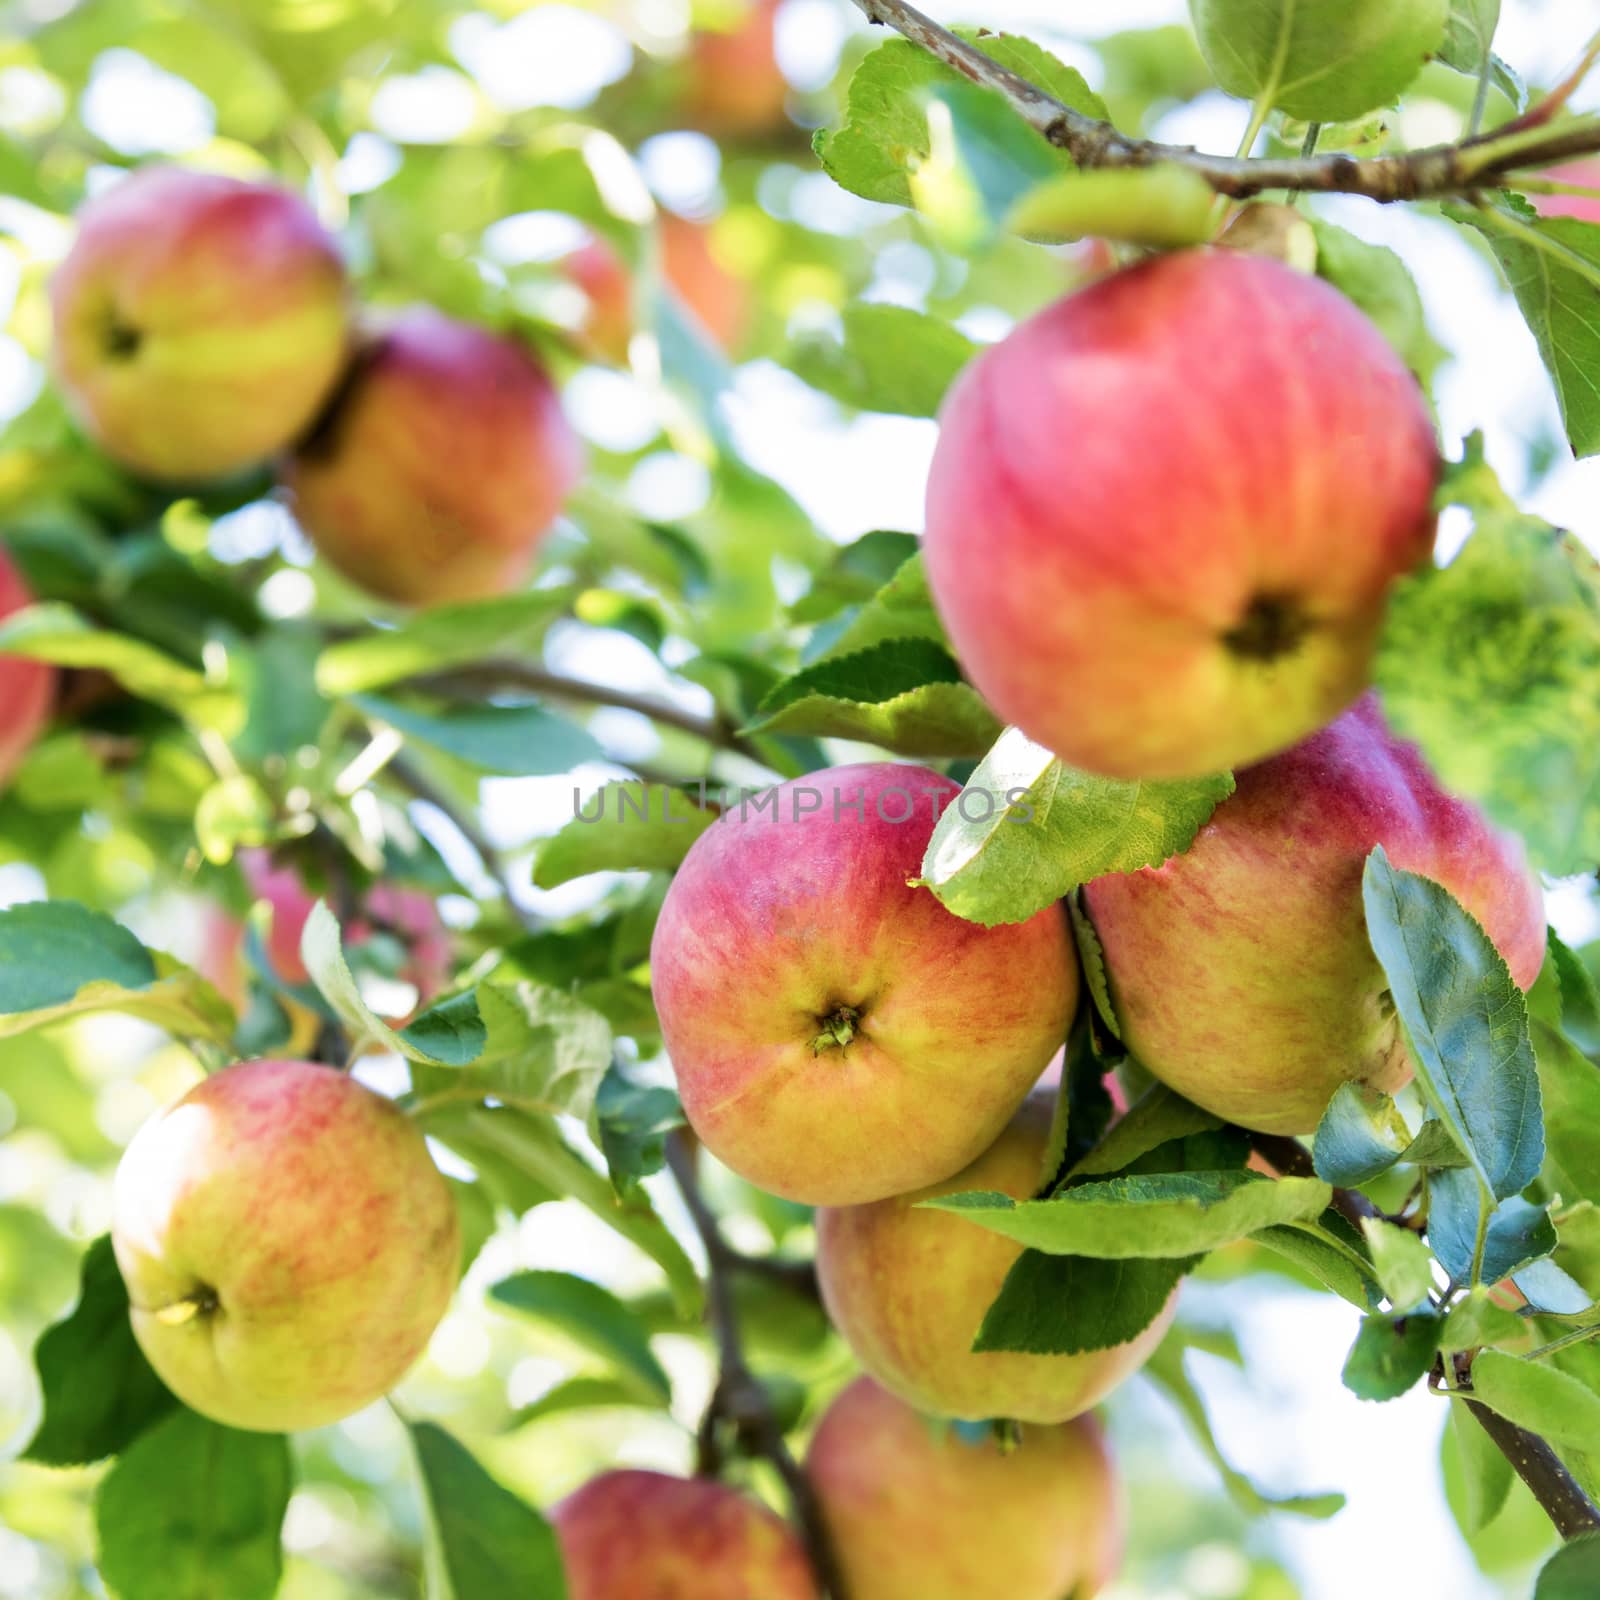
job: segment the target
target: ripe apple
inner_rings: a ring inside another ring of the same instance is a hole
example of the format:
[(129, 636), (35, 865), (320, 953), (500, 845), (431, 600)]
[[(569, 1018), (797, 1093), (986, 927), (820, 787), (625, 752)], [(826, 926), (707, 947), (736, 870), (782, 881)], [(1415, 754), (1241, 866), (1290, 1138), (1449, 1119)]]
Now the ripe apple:
[(603, 235), (588, 233), (580, 244), (560, 258), (557, 265), (562, 274), (587, 297), (588, 311), (577, 332), (585, 347), (601, 359), (620, 365), (627, 362), (635, 322), (632, 276), (617, 249)]
[(1239, 773), (1237, 791), (1218, 808), (1187, 852), (1157, 867), (1099, 878), (1086, 887), (1087, 906), (1104, 949), (1114, 1001), (1130, 1052), (1156, 1077), (1213, 1113), (1257, 1131), (1288, 1135), (1312, 1132), (1339, 1084), (1350, 1079), (1392, 1092), (1412, 1075), (1399, 1021), (1365, 929), (1362, 886), (1365, 857), (1382, 844), (1394, 866), (1439, 880), (1478, 918), (1525, 990), (1538, 975), (1546, 947), (1542, 896), (1518, 842), (1495, 831), (1474, 807), (1443, 792), (1415, 748), (1395, 738), (1370, 694), (1329, 727), (1277, 757)]
[[(1541, 215), (1554, 218), (1563, 217), (1600, 224), (1600, 195), (1534, 194), (1528, 197)], [(1543, 176), (1557, 181), (1600, 190), (1600, 158), (1590, 158), (1547, 171)]]
[(349, 316), (345, 272), (333, 242), (301, 198), (284, 188), (174, 167), (153, 167), (134, 173), (82, 208), (76, 242), (51, 283), (55, 370), (67, 399), (84, 426), (108, 454), (139, 473), (167, 480), (205, 479), (249, 467), (281, 451), (310, 426), (337, 384), (349, 352)]
[(1023, 1426), (1016, 1446), (1005, 1450), (991, 1437), (976, 1441), (927, 1420), (866, 1377), (846, 1388), (829, 1407), (810, 1443), (806, 1466), (853, 1600), (1090, 1600), (1110, 1581), (1121, 1561), (1124, 1517), (1120, 1489), (1100, 1427), (1090, 1416), (1050, 1427)]
[[(56, 674), (48, 665), (21, 657), (0, 655), (0, 789), (5, 785), (47, 722), (56, 684)], [(29, 605), (33, 599), (11, 559), (0, 544), (0, 620)]]
[(1081, 1415), (1137, 1369), (1160, 1341), (1175, 1312), (1175, 1298), (1152, 1325), (1126, 1344), (1072, 1355), (973, 1352), (970, 1346), (1023, 1246), (951, 1212), (917, 1209), (919, 1202), (964, 1190), (996, 1191), (1020, 1200), (1031, 1198), (1041, 1186), (1054, 1097), (1036, 1093), (1024, 1103), (995, 1142), (966, 1169), (921, 1189), (871, 1203), (823, 1209), (817, 1215), (817, 1270), (826, 1309), (868, 1373), (901, 1399), (931, 1415), (972, 1420), (1006, 1418), (1035, 1423), (1058, 1423)]
[(764, 1505), (718, 1482), (702, 1478), (682, 1479), (650, 1471), (617, 1469), (591, 1480), (555, 1507), (550, 1515), (565, 1563), (569, 1600), (820, 1600), (805, 1552), (791, 1528)]
[(519, 342), (423, 307), (403, 313), (360, 355), (330, 414), (287, 462), (284, 478), (297, 519), (328, 562), (374, 594), (402, 604), (426, 605), (488, 597), (511, 590), (528, 573), (536, 546), (579, 476), (583, 454), (546, 372)]
[(737, 353), (748, 331), (751, 319), (750, 288), (717, 259), (710, 225), (671, 213), (662, 213), (658, 233), (662, 273), (678, 299), (717, 346), (730, 355)]
[(775, 56), (775, 26), (779, 0), (736, 0), (729, 6), (728, 27), (697, 29), (690, 42), (687, 63), (686, 111), (691, 125), (720, 136), (752, 136), (768, 133), (787, 124), (786, 105), (789, 87)]
[(1064, 919), (1055, 905), (1021, 924), (985, 928), (953, 916), (926, 888), (912, 888), (938, 809), (955, 797), (959, 786), (924, 767), (878, 763), (834, 768), (789, 782), (735, 805), (694, 843), (666, 896), (651, 946), (653, 994), (688, 1119), (703, 1143), (735, 1172), (776, 1195), (814, 1205), (881, 1199), (946, 1177), (987, 1147), (1037, 1079), (1066, 1032), (1077, 1005), (1078, 980)]
[(1438, 460), (1431, 419), (1415, 381), (1374, 325), (1329, 285), (1272, 261), (1218, 249), (1167, 254), (1097, 282), (1043, 310), (969, 365), (946, 400), (928, 485), (925, 554), (933, 596), (968, 673), (1001, 716), (1075, 766), (1128, 779), (1178, 778), (1230, 768), (1283, 749), (1345, 709), (1365, 687), (1388, 586), (1431, 550)]
[(235, 1066), (209, 1077), (141, 1128), (122, 1158), (113, 1190), (112, 1244), (131, 1299), (133, 1333), (161, 1379), (190, 1407), (227, 1426), (273, 1432), (315, 1428), (360, 1410), (393, 1387), (421, 1353), (452, 1297), (459, 1264), (455, 1202), (416, 1128), (393, 1103), (341, 1072), (303, 1061), (261, 1060)]

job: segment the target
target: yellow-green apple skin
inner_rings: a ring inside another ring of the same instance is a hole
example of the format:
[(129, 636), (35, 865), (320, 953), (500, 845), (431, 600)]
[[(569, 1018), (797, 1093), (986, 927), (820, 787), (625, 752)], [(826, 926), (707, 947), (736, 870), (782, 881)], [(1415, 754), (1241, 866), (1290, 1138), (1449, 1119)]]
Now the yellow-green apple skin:
[(350, 330), (347, 279), (337, 249), (303, 199), (281, 187), (174, 167), (152, 167), (136, 172), (82, 208), (75, 244), (51, 282), (55, 372), (74, 413), (106, 453), (142, 476), (175, 481), (210, 479), (258, 464), (284, 449), (310, 426), (334, 389), (349, 356)]
[(568, 1600), (821, 1600), (803, 1548), (793, 1530), (762, 1503), (709, 1478), (684, 1479), (644, 1470), (615, 1470), (591, 1480), (555, 1507), (551, 1514), (566, 1569)]
[(866, 1372), (904, 1401), (929, 1415), (967, 1420), (1006, 1419), (1043, 1424), (1064, 1422), (1084, 1413), (1141, 1366), (1159, 1342), (1175, 1312), (1175, 1297), (1150, 1326), (1125, 1344), (1066, 1356), (972, 1351), (973, 1340), (1023, 1246), (951, 1212), (917, 1208), (922, 1201), (968, 1190), (994, 1191), (1022, 1200), (1034, 1197), (1041, 1184), (1052, 1116), (1052, 1096), (1036, 1093), (1025, 1102), (993, 1144), (966, 1169), (927, 1187), (868, 1204), (824, 1208), (817, 1213), (817, 1270), (826, 1309)]
[(991, 1435), (977, 1441), (923, 1416), (866, 1377), (845, 1388), (825, 1413), (810, 1443), (805, 1465), (853, 1600), (1093, 1600), (1121, 1565), (1125, 1518), (1120, 1487), (1100, 1426), (1090, 1415), (1056, 1426), (1023, 1426), (1013, 1447), (1005, 1448)]
[(1365, 858), (1380, 844), (1395, 867), (1440, 881), (1478, 919), (1524, 990), (1532, 984), (1543, 962), (1546, 934), (1541, 892), (1519, 842), (1494, 830), (1474, 807), (1443, 792), (1416, 749), (1389, 731), (1371, 694), (1334, 723), (1291, 750), (1237, 774), (1237, 791), (1220, 805), (1187, 852), (1158, 867), (1099, 878), (1086, 887), (1086, 904), (1104, 951), (1114, 1004), (1129, 1051), (1156, 1077), (1216, 1115), (1260, 1132), (1295, 1135), (1314, 1131), (1337, 1087), (1348, 1080), (1393, 1093), (1412, 1072), (1387, 982), (1366, 935), (1362, 887)]
[(362, 352), (328, 415), (285, 464), (284, 479), (296, 517), (326, 560), (373, 595), (413, 606), (486, 598), (512, 590), (529, 573), (537, 546), (579, 477), (583, 454), (548, 375), (527, 349), (514, 339), (420, 306), (401, 314)]
[(1417, 383), (1373, 324), (1329, 285), (1274, 261), (1222, 249), (1175, 252), (1098, 281), (1042, 311), (971, 362), (946, 399), (927, 487), (925, 557), (932, 594), (965, 670), (998, 714), (1074, 766), (1125, 779), (1183, 778), (1233, 768), (1288, 747), (1348, 707), (1366, 686), (1390, 582), (1425, 560), (1432, 548), (1438, 456), (1432, 422)]
[[(0, 655), (0, 791), (40, 734), (48, 718), (56, 681), (55, 671), (47, 665), (21, 657)], [(0, 545), (0, 620), (31, 604), (32, 596), (5, 550)]]
[(843, 1204), (878, 1199), (935, 1181), (961, 1168), (991, 1142), (1036, 1081), (1064, 1036), (1077, 1005), (1078, 980), (1062, 910), (1055, 905), (1023, 923), (985, 928), (955, 917), (926, 888), (914, 888), (937, 809), (952, 802), (959, 786), (926, 768), (882, 762), (826, 769), (763, 793), (763, 808), (738, 802), (694, 843), (671, 885), (654, 934), (650, 971), (656, 1006), (688, 1119), (705, 1146), (735, 1172), (772, 1193), (807, 1204)]
[(291, 1431), (321, 1426), (351, 1414), (387, 1394), (421, 1354), (450, 1301), (458, 1275), (458, 1225), (454, 1201), (416, 1128), (394, 1104), (342, 1072), (303, 1061), (259, 1060), (231, 1067), (208, 1078), (144, 1126), (129, 1146), (117, 1171), (113, 1196), (112, 1244), (129, 1294), (134, 1335), (160, 1377), (192, 1409), (242, 1430)]

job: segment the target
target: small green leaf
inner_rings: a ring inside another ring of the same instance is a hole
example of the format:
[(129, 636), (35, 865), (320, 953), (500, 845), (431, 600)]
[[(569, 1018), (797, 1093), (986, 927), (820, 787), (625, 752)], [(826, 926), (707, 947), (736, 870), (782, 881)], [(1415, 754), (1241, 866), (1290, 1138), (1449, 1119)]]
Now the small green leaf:
[(1002, 733), (969, 779), (961, 797), (944, 809), (924, 855), (922, 881), (958, 916), (987, 926), (1022, 921), (1093, 877), (1154, 865), (1187, 848), (1219, 802), (1234, 790), (1231, 775), (1171, 782), (1131, 782), (1100, 777), (1067, 766), (1013, 727)]
[(1360, 1310), (1369, 1311), (1377, 1309), (1380, 1297), (1373, 1271), (1347, 1241), (1337, 1238), (1317, 1222), (1302, 1222), (1291, 1225), (1275, 1226), (1259, 1231), (1251, 1236), (1253, 1242), (1280, 1256)]
[(1336, 288), (1364, 312), (1426, 386), (1448, 352), (1434, 338), (1428, 326), (1424, 304), (1415, 280), (1401, 256), (1386, 247), (1372, 244), (1330, 222), (1314, 217), (1311, 223), (1317, 246), (1316, 274)]
[(1454, 1303), (1446, 1317), (1440, 1340), (1440, 1349), (1448, 1353), (1527, 1340), (1528, 1325), (1513, 1312), (1495, 1303), (1487, 1286), (1479, 1285)]
[(1422, 1238), (1410, 1230), (1377, 1218), (1363, 1217), (1362, 1227), (1377, 1278), (1395, 1312), (1402, 1315), (1411, 1312), (1428, 1300), (1434, 1288), (1432, 1252)]
[(1511, 1463), (1465, 1406), (1452, 1406), (1445, 1447), (1454, 1449), (1460, 1473), (1460, 1494), (1449, 1496), (1451, 1507), (1464, 1534), (1470, 1539), (1487, 1527), (1504, 1508), (1513, 1483), (1514, 1471)]
[(1600, 1397), (1572, 1376), (1557, 1369), (1494, 1350), (1485, 1350), (1474, 1360), (1471, 1371), (1472, 1394), (1475, 1400), (1560, 1448), (1591, 1451), (1600, 1437)]
[(1317, 1175), (1337, 1187), (1356, 1187), (1392, 1168), (1410, 1142), (1409, 1129), (1391, 1097), (1360, 1083), (1346, 1082), (1336, 1091), (1318, 1126), (1313, 1147), (1313, 1159)]
[(282, 1435), (232, 1430), (180, 1407), (139, 1436), (101, 1482), (95, 1502), (99, 1571), (119, 1600), (266, 1600), (277, 1591), (283, 1567), (280, 1533), (293, 1482), (288, 1442)]
[(1424, 877), (1392, 868), (1381, 845), (1369, 855), (1363, 880), (1368, 934), (1390, 984), (1421, 1090), (1497, 1200), (1516, 1194), (1538, 1174), (1545, 1155), (1539, 1088), (1524, 999), (1499, 954), (1479, 924), (1444, 887)]
[(717, 820), (717, 811), (698, 805), (695, 790), (630, 781), (605, 784), (591, 800), (581, 804), (575, 789), (573, 818), (539, 846), (533, 877), (537, 887), (546, 890), (596, 871), (671, 871), (679, 865), (696, 839)]
[(822, 660), (855, 653), (889, 640), (922, 639), (948, 649), (948, 641), (934, 605), (920, 552), (908, 558), (853, 616), (846, 627), (815, 659)]
[(984, 1318), (971, 1348), (976, 1352), (1007, 1351), (1041, 1354), (1072, 1354), (1115, 1347), (1136, 1337), (1158, 1317), (1180, 1280), (1200, 1263), (1200, 1257), (1108, 1261), (1073, 1255), (1052, 1255), (1028, 1248), (1017, 1258)]
[(1343, 1370), (1343, 1382), (1359, 1399), (1382, 1402), (1400, 1397), (1422, 1379), (1432, 1365), (1439, 1341), (1440, 1319), (1428, 1314), (1413, 1314), (1394, 1319), (1382, 1317), (1365, 1317)]
[(1549, 1151), (1545, 1171), (1567, 1203), (1585, 1199), (1600, 1203), (1600, 1069), (1561, 1034), (1545, 1024), (1534, 1023), (1532, 1033), (1543, 1100), (1547, 1115)]
[(1600, 993), (1590, 972), (1578, 955), (1563, 942), (1552, 928), (1547, 933), (1548, 951), (1546, 967), (1553, 970), (1558, 986), (1560, 1005), (1559, 1028), (1584, 1053), (1592, 1056), (1600, 1053)]
[(1590, 1533), (1573, 1538), (1552, 1556), (1540, 1573), (1532, 1600), (1589, 1600), (1600, 1591), (1600, 1534)]
[(1208, 241), (1214, 232), (1215, 192), (1201, 176), (1175, 163), (1160, 163), (1148, 167), (1075, 172), (1054, 177), (1025, 193), (1006, 216), (1006, 227), (1035, 240), (1052, 243), (1095, 237), (1160, 248), (1175, 248)]
[(968, 337), (944, 320), (895, 304), (853, 301), (842, 311), (842, 342), (822, 333), (804, 338), (789, 352), (785, 363), (809, 385), (858, 410), (922, 417), (934, 417), (950, 384), (978, 347)]
[(1033, 1248), (1053, 1254), (1084, 1255), (1100, 1259), (1183, 1257), (1204, 1253), (1264, 1228), (1318, 1216), (1331, 1202), (1331, 1188), (1317, 1179), (1288, 1178), (1274, 1181), (1250, 1173), (1229, 1171), (1175, 1173), (1121, 1177), (1070, 1188), (1048, 1199), (1018, 1202), (1002, 1194), (972, 1190), (920, 1203), (924, 1207), (951, 1212)]
[(411, 1424), (410, 1431), (420, 1474), (429, 1535), (427, 1553), (431, 1595), (438, 1600), (477, 1600), (480, 1596), (525, 1594), (541, 1600), (565, 1600), (568, 1593), (561, 1556), (554, 1532), (538, 1512), (491, 1477), (453, 1436), (431, 1422)]
[(670, 1088), (640, 1082), (618, 1058), (611, 1063), (599, 1084), (595, 1101), (598, 1136), (616, 1192), (627, 1194), (664, 1165), (666, 1137), (685, 1123), (679, 1096)]
[(414, 699), (403, 703), (393, 699), (365, 694), (350, 697), (351, 702), (372, 718), (411, 738), (487, 772), (510, 776), (545, 776), (563, 773), (582, 763), (604, 759), (604, 749), (591, 734), (566, 718), (535, 704), (515, 705), (479, 704), (437, 707)]
[(1074, 1180), (1118, 1172), (1165, 1143), (1221, 1127), (1220, 1120), (1161, 1084), (1153, 1084), (1117, 1121), (1113, 1122), (1091, 1149), (1074, 1165), (1068, 1176)]

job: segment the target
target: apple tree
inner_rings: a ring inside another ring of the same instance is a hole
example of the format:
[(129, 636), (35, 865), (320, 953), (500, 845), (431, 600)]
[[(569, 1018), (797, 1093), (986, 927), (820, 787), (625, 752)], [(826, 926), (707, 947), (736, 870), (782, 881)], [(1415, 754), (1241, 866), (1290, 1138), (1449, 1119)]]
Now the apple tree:
[[(1161, 25), (1118, 30), (1112, 5), (1069, 37), (882, 0), (379, 4), (353, 0), (20, 0), (0, 71), (0, 1131), (1, 1596), (641, 1600), (1059, 1600), (1180, 1594), (1286, 1600), (1370, 1582), (1364, 1549), (1310, 1575), (1285, 1526), (1340, 1522), (1313, 1430), (1296, 1436), (1283, 1483), (1241, 1468), (1203, 1363), (1245, 1363), (1255, 1308), (1292, 1295), (1349, 1346), (1296, 1378), (1444, 1436), (1400, 1541), (1446, 1490), (1454, 1540), (1504, 1593), (1554, 1600), (1600, 1595), (1600, 577), (1583, 539), (1530, 509), (1600, 447), (1600, 39), (1553, 5), (1564, 69), (1505, 59), (1498, 44), (1535, 1), (1175, 0)], [(1448, 275), (1490, 277), (1542, 362), (1538, 432), (1439, 330)]]

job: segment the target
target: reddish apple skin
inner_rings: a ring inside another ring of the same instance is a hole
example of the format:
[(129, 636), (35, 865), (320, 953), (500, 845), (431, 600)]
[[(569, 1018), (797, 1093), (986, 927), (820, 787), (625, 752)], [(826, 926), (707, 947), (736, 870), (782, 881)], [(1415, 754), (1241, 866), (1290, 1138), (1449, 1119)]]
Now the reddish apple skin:
[(513, 589), (529, 571), (537, 545), (580, 475), (583, 454), (546, 372), (518, 342), (423, 307), (404, 313), (363, 352), (330, 414), (287, 463), (284, 478), (297, 519), (328, 562), (371, 593), (402, 604), (428, 605), (490, 597)]
[(133, 174), (81, 209), (77, 241), (51, 282), (55, 372), (75, 414), (106, 453), (144, 476), (168, 480), (206, 479), (254, 465), (284, 449), (314, 421), (345, 367), (350, 343), (347, 279), (336, 247), (302, 199), (284, 188), (174, 167), (150, 167)]
[(820, 1600), (804, 1550), (791, 1528), (764, 1505), (720, 1483), (706, 1479), (682, 1479), (650, 1471), (619, 1469), (594, 1478), (555, 1507), (550, 1515), (565, 1562), (569, 1600), (803, 1600)]
[[(1064, 918), (1055, 906), (1020, 924), (986, 929), (953, 916), (924, 888), (911, 888), (934, 824), (933, 807), (953, 800), (959, 787), (926, 767), (880, 763), (826, 769), (767, 791), (776, 810), (737, 805), (695, 842), (670, 888), (655, 931), (651, 957), (652, 989), (686, 1113), (701, 1141), (735, 1172), (774, 1194), (814, 1205), (873, 1200), (933, 1182), (966, 1164), (995, 1137), (1048, 1063), (1076, 1011), (1079, 985)], [(825, 1023), (854, 1011), (853, 1035), (845, 1042), (821, 1045)]]
[[(1553, 218), (1563, 217), (1600, 224), (1600, 195), (1533, 194), (1527, 196), (1541, 215)], [(1600, 189), (1600, 159), (1592, 159), (1565, 165), (1544, 173), (1544, 177), (1566, 183)]]
[(817, 1214), (817, 1269), (825, 1307), (867, 1373), (902, 1400), (927, 1414), (976, 1421), (1000, 1417), (1041, 1424), (1061, 1423), (1084, 1413), (1141, 1366), (1160, 1341), (1176, 1312), (1175, 1296), (1152, 1325), (1126, 1344), (1070, 1356), (971, 1351), (972, 1342), (1023, 1246), (951, 1212), (915, 1209), (924, 1200), (967, 1190), (997, 1191), (1018, 1200), (1032, 1198), (1041, 1185), (1054, 1097), (1037, 1093), (1025, 1102), (995, 1142), (966, 1169), (924, 1188), (868, 1204), (824, 1208)]
[[(45, 664), (21, 657), (0, 655), (0, 790), (5, 786), (48, 720), (56, 682), (55, 670)], [(4, 548), (0, 545), (0, 620), (30, 605), (32, 597)]]
[(677, 297), (717, 346), (730, 355), (737, 353), (749, 329), (751, 308), (749, 287), (726, 268), (715, 256), (709, 224), (664, 212), (658, 230), (662, 272)]
[(584, 345), (598, 357), (617, 365), (626, 364), (635, 323), (632, 276), (616, 248), (599, 234), (589, 234), (582, 243), (559, 260), (558, 266), (563, 275), (586, 296), (590, 307), (578, 333)]
[(921, 1416), (868, 1378), (860, 1378), (834, 1399), (812, 1438), (805, 1463), (853, 1600), (1090, 1600), (1109, 1582), (1121, 1564), (1124, 1535), (1122, 1494), (1102, 1432), (1091, 1416), (1053, 1427), (1023, 1426), (1016, 1447), (1004, 1451), (991, 1437), (976, 1443)]
[(114, 1185), (112, 1237), (118, 1263), (128, 1287), (134, 1335), (162, 1379), (192, 1409), (230, 1426), (267, 1432), (318, 1427), (362, 1409), (394, 1386), (425, 1348), (455, 1289), (459, 1251), (455, 1203), (415, 1126), (389, 1101), (343, 1073), (304, 1061), (262, 1060), (213, 1074), (143, 1127), (125, 1152)]
[(720, 31), (707, 28), (695, 33), (689, 46), (687, 109), (692, 125), (717, 135), (750, 136), (768, 133), (785, 125), (788, 85), (775, 57), (775, 27), (778, 0), (750, 0), (744, 16), (732, 29)]
[(1546, 950), (1542, 896), (1519, 842), (1494, 830), (1473, 806), (1443, 793), (1416, 749), (1391, 734), (1370, 694), (1336, 722), (1288, 752), (1238, 774), (1236, 793), (1221, 804), (1188, 851), (1157, 868), (1103, 877), (1086, 886), (1087, 905), (1104, 950), (1115, 1004), (1130, 1051), (1153, 1075), (1220, 1117), (1269, 1134), (1313, 1132), (1338, 1085), (1350, 1079), (1392, 1093), (1409, 1079), (1412, 1070), (1365, 925), (1361, 882), (1366, 856), (1382, 844), (1393, 866), (1441, 881), (1480, 921), (1524, 990), (1536, 979)]
[(946, 400), (928, 486), (925, 555), (933, 595), (968, 674), (1000, 715), (1075, 766), (1126, 779), (1178, 778), (1232, 768), (1288, 747), (1350, 705), (1366, 685), (1388, 585), (1431, 551), (1438, 458), (1432, 425), (1416, 382), (1368, 319), (1328, 285), (1273, 261), (1224, 250), (1174, 252), (1099, 281), (1044, 310), (970, 364)]

